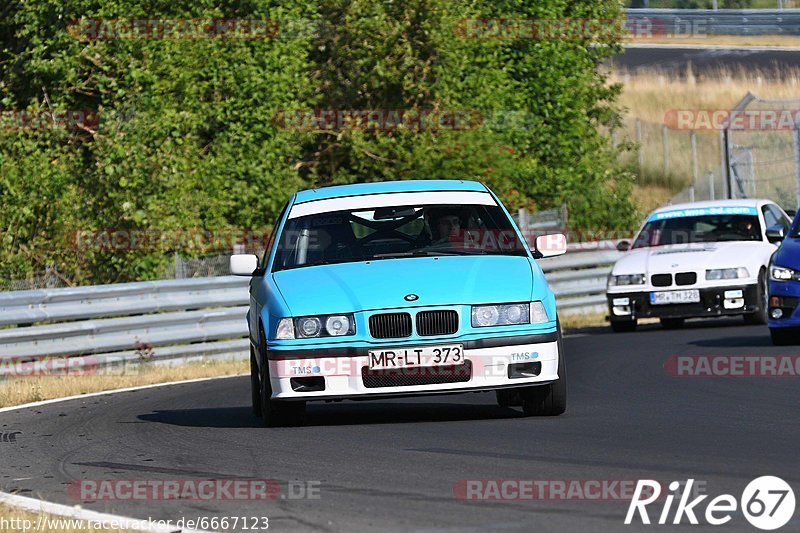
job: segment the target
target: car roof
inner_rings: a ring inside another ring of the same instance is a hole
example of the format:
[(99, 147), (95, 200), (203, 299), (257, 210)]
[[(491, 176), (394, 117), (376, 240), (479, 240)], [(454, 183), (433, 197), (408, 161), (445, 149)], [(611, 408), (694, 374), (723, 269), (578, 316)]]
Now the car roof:
[(486, 186), (479, 182), (466, 180), (454, 180), (433, 179), (429, 180), (409, 180), (389, 181), (332, 186), (306, 190), (296, 193), (294, 203), (301, 203), (325, 199), (386, 193), (412, 192), (451, 191), (469, 191), (488, 192)]
[(737, 199), (733, 200), (724, 200), (708, 201), (685, 203), (669, 205), (664, 206), (653, 211), (652, 214), (677, 210), (718, 207), (750, 207), (757, 208), (764, 203), (775, 203), (768, 200), (762, 199)]

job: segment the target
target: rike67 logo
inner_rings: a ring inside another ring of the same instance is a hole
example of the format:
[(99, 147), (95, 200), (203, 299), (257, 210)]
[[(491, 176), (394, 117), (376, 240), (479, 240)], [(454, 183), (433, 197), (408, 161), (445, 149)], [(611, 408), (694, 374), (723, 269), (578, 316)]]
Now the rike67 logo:
[[(772, 476), (762, 476), (751, 481), (744, 490), (739, 500), (729, 494), (719, 495), (706, 503), (704, 512), (701, 512), (702, 504), (709, 495), (700, 495), (690, 501), (694, 479), (688, 479), (685, 484), (677, 481), (671, 482), (668, 487), (669, 491), (662, 500), (662, 485), (656, 480), (638, 480), (624, 523), (629, 526), (637, 515), (642, 524), (652, 524), (648, 509), (657, 511), (663, 500), (663, 505), (657, 517), (657, 524), (663, 525), (668, 523), (672, 514), (671, 523), (675, 525), (681, 524), (684, 517), (690, 524), (699, 525), (698, 514), (708, 525), (723, 525), (730, 522), (739, 509), (751, 525), (762, 530), (775, 530), (787, 524), (794, 514), (796, 502), (794, 493), (790, 485), (780, 478)], [(676, 498), (678, 502), (673, 515), (672, 506)], [(677, 493), (682, 486), (682, 492)]]

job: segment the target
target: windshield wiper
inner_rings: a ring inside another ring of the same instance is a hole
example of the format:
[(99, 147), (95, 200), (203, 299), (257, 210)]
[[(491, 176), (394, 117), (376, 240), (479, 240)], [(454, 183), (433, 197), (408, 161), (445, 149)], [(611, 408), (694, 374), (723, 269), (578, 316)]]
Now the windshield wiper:
[(411, 257), (419, 257), (445, 255), (453, 256), (470, 255), (476, 255), (470, 252), (454, 250), (435, 250), (419, 249), (421, 250), (416, 250), (404, 252), (392, 252), (377, 254), (371, 256), (376, 259)]

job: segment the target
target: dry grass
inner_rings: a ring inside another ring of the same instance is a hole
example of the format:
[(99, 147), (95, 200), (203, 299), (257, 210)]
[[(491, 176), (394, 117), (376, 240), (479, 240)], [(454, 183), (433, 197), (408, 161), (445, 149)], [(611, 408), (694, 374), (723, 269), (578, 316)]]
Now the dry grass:
[(182, 380), (241, 374), (249, 371), (248, 361), (207, 361), (175, 366), (145, 364), (133, 369), (127, 367), (123, 375), (45, 376), (17, 378), (0, 381), (0, 407), (16, 405), (55, 398), (85, 394), (95, 392)]
[[(93, 528), (87, 523), (83, 523), (84, 528), (74, 519), (55, 516), (44, 513), (38, 514), (19, 510), (11, 506), (0, 505), (0, 533), (19, 533), (31, 531), (42, 533), (52, 532), (57, 533), (97, 532), (110, 531), (122, 531), (118, 529), (99, 529)], [(37, 523), (40, 527), (37, 530)]]
[(563, 332), (567, 334), (575, 330), (593, 327), (601, 327), (607, 325), (607, 322), (605, 318), (607, 315), (606, 311), (599, 313), (589, 313), (565, 315), (559, 317)]
[[(667, 169), (664, 164), (664, 121), (667, 111), (683, 109), (728, 110), (737, 104), (748, 91), (763, 100), (795, 100), (789, 107), (796, 109), (800, 106), (800, 70), (773, 71), (769, 70), (736, 71), (716, 70), (696, 75), (690, 65), (682, 76), (655, 71), (634, 74), (623, 72), (612, 73), (611, 81), (620, 83), (624, 86), (619, 102), (626, 111), (622, 133), (617, 135), (617, 142), (636, 142), (635, 118), (641, 120), (643, 164), (640, 169), (637, 154), (632, 152), (625, 156), (624, 162), (639, 173), (639, 186), (652, 186), (675, 193), (689, 186), (692, 176), (690, 131), (667, 129), (669, 164)], [(719, 131), (697, 131), (698, 173), (700, 186), (707, 190), (707, 174), (712, 171), (718, 178), (717, 195), (721, 192)], [(760, 133), (748, 133), (737, 134), (742, 144), (754, 144), (767, 147), (764, 151), (753, 153), (762, 162), (789, 160), (792, 154), (783, 153), (792, 145), (784, 139), (786, 132)], [(791, 173), (791, 169), (776, 166), (764, 169), (775, 174), (761, 177), (778, 180)], [(788, 106), (761, 102), (747, 107), (765, 109)], [(643, 189), (638, 192), (639, 199), (650, 200), (651, 189)]]
[(771, 70), (732, 71), (720, 69), (697, 75), (689, 65), (684, 75), (680, 77), (655, 71), (638, 74), (618, 72), (612, 74), (611, 81), (622, 83), (624, 88), (619, 103), (626, 109), (629, 117), (637, 117), (644, 121), (663, 123), (665, 113), (672, 109), (730, 109), (749, 91), (763, 99), (800, 99), (800, 70), (786, 70), (778, 72)]
[(780, 35), (754, 35), (748, 36), (744, 35), (740, 36), (734, 35), (711, 35), (701, 36), (676, 36), (672, 37), (664, 36), (658, 36), (651, 38), (630, 39), (625, 42), (635, 44), (669, 44), (677, 47), (681, 46), (702, 45), (725, 46), (792, 47), (800, 46), (800, 37), (796, 36)]

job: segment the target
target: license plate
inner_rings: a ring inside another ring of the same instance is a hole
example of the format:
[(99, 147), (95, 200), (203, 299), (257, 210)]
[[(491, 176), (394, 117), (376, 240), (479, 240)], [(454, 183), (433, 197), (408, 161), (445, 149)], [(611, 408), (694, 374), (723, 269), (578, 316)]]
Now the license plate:
[(399, 348), (376, 350), (369, 350), (369, 367), (374, 370), (400, 368), (440, 366), (444, 365), (459, 364), (464, 362), (463, 344), (443, 345), (419, 347)]
[(657, 292), (650, 292), (650, 303), (653, 305), (678, 304), (687, 303), (696, 303), (700, 302), (700, 295), (699, 290), (696, 289), (692, 290), (667, 291)]

